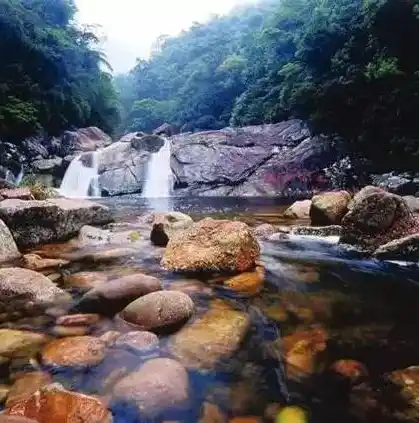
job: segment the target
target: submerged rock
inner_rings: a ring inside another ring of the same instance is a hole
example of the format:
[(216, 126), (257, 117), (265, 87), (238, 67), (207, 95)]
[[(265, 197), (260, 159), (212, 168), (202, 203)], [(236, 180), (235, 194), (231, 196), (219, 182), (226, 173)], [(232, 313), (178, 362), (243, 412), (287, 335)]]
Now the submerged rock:
[(267, 224), (262, 224), (254, 228), (253, 229), (253, 233), (256, 237), (265, 240), (267, 239), (272, 235), (279, 231), (278, 230), (274, 225), (269, 224), (265, 223)]
[(250, 319), (248, 315), (232, 309), (228, 306), (220, 302), (212, 303), (210, 310), (204, 314), (204, 316), (183, 329), (177, 334), (174, 337), (171, 348), (173, 354), (188, 368), (213, 369), (221, 358), (227, 358), (235, 352), (244, 338), (250, 326)]
[(310, 209), (310, 213), (311, 221), (313, 226), (335, 225), (339, 225), (348, 210), (348, 206), (351, 200), (351, 195), (346, 191), (339, 191), (335, 192), (328, 192), (314, 196), (312, 199), (312, 203)]
[(154, 333), (146, 331), (135, 331), (124, 334), (118, 338), (115, 343), (115, 347), (124, 348), (136, 352), (143, 353), (148, 352), (158, 347), (159, 341), (158, 337)]
[(342, 232), (342, 227), (338, 225), (330, 225), (328, 226), (321, 226), (317, 227), (311, 226), (300, 226), (294, 227), (291, 231), (292, 235), (315, 236), (321, 237), (336, 236), (340, 236)]
[(194, 309), (194, 304), (190, 297), (182, 292), (172, 291), (161, 291), (148, 294), (136, 300), (127, 306), (121, 313), (121, 317), (128, 322), (143, 330), (149, 330), (154, 332), (165, 331), (163, 332), (171, 331), (178, 328), (189, 320), (193, 313)]
[(180, 231), (184, 230), (188, 228), (193, 224), (193, 220), (188, 215), (178, 212), (169, 212), (167, 213), (158, 213), (154, 215), (153, 225), (150, 237), (152, 243), (158, 246), (165, 247), (169, 241), (170, 238)]
[(28, 331), (15, 330), (9, 329), (0, 329), (0, 357), (9, 359), (19, 357), (30, 357), (36, 354), (39, 350), (49, 339), (48, 337), (42, 334), (33, 333)]
[(74, 200), (59, 198), (42, 201), (5, 200), (0, 203), (0, 216), (9, 228), (17, 244), (21, 248), (32, 247), (41, 244), (51, 243), (65, 240), (78, 233), (81, 228), (85, 225), (98, 225), (108, 223), (112, 221), (109, 209), (99, 204), (83, 200)]
[(342, 359), (333, 363), (330, 368), (330, 371), (336, 375), (348, 381), (351, 385), (355, 385), (361, 383), (368, 375), (368, 371), (365, 365), (358, 361), (349, 359)]
[(321, 366), (321, 355), (326, 349), (327, 345), (328, 335), (325, 329), (318, 327), (320, 328), (306, 329), (308, 330), (298, 329), (294, 334), (284, 337), (282, 341), (283, 345), (285, 363), (287, 376), (291, 378), (304, 376), (308, 376), (319, 370), (319, 366)]
[(374, 187), (366, 187), (356, 195), (350, 207), (350, 211), (347, 213), (342, 222), (342, 233), (340, 242), (358, 247), (365, 250), (372, 252), (382, 245), (399, 238), (414, 234), (419, 231), (419, 223), (403, 199), (397, 195), (391, 194)]
[(110, 231), (95, 227), (87, 225), (81, 228), (78, 237), (78, 241), (83, 245), (101, 245), (108, 244), (111, 239), (111, 235)]
[(405, 421), (417, 421), (419, 418), (419, 366), (412, 366), (405, 369), (395, 371), (388, 375), (387, 376), (388, 380), (397, 388), (398, 394), (404, 402), (403, 407), (397, 407), (395, 411), (395, 416), (401, 418)]
[(250, 228), (244, 223), (236, 221), (218, 220), (207, 218), (194, 224), (188, 229), (174, 236), (169, 242), (164, 254), (162, 264), (167, 270), (188, 272), (197, 271), (216, 271), (241, 272), (253, 268), (260, 255), (260, 247)]
[(52, 377), (47, 373), (39, 371), (27, 373), (17, 378), (12, 387), (8, 395), (6, 403), (6, 407), (9, 408), (15, 404), (19, 402), (27, 399), (40, 389), (45, 387), (52, 383)]
[(403, 260), (414, 261), (419, 260), (419, 233), (411, 235), (405, 237), (393, 240), (379, 247), (373, 254), (373, 256), (379, 259), (388, 260)]
[(10, 303), (11, 306), (15, 305), (17, 309), (19, 305), (23, 307), (29, 305), (26, 303), (31, 302), (33, 308), (45, 309), (54, 304), (71, 301), (71, 296), (67, 293), (59, 288), (49, 279), (43, 275), (34, 271), (20, 268), (5, 268), (0, 270), (0, 302)]
[(188, 375), (185, 369), (181, 364), (174, 360), (165, 358), (149, 360), (136, 371), (125, 377), (116, 384), (113, 390), (114, 400), (121, 401), (135, 405), (139, 412), (150, 416), (166, 409), (181, 406), (187, 401), (188, 397), (189, 384)]
[(265, 271), (263, 267), (259, 266), (254, 271), (250, 272), (245, 272), (238, 275), (225, 281), (223, 285), (226, 288), (238, 293), (245, 295), (256, 295), (262, 289), (265, 277)]
[(110, 280), (106, 282), (96, 284), (91, 290), (82, 297), (77, 307), (80, 310), (92, 312), (100, 312), (107, 315), (116, 314), (138, 298), (156, 291), (160, 291), (162, 287), (160, 280), (154, 277), (138, 273)]
[(36, 254), (27, 254), (23, 256), (23, 266), (28, 269), (32, 270), (37, 271), (64, 266), (70, 263), (68, 260), (60, 259), (53, 259), (43, 258)]
[(14, 239), (10, 231), (3, 221), (0, 218), (0, 263), (13, 260), (19, 258), (21, 254), (20, 254)]
[(310, 217), (310, 209), (312, 204), (312, 200), (303, 200), (301, 201), (297, 201), (292, 204), (284, 213), (284, 217), (288, 218), (289, 219), (309, 219)]
[(113, 419), (111, 414), (105, 406), (96, 398), (83, 394), (66, 390), (60, 384), (53, 384), (41, 389), (33, 395), (26, 399), (21, 401), (6, 409), (4, 414), (8, 416), (21, 416), (34, 419), (39, 423), (112, 423)]
[(105, 357), (106, 345), (104, 342), (97, 338), (89, 336), (74, 336), (69, 338), (58, 339), (51, 342), (44, 347), (42, 353), (42, 361), (44, 365), (55, 367), (63, 367), (84, 368), (97, 365), (102, 362)]

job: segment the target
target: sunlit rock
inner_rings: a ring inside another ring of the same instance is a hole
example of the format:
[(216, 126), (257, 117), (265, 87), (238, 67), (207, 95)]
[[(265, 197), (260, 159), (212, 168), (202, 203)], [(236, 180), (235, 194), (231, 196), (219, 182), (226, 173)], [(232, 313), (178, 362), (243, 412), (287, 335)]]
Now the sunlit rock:
[(312, 199), (312, 203), (310, 209), (310, 217), (313, 226), (332, 225), (339, 225), (348, 210), (348, 206), (351, 200), (351, 195), (346, 191), (337, 191), (335, 192), (328, 192), (314, 196)]

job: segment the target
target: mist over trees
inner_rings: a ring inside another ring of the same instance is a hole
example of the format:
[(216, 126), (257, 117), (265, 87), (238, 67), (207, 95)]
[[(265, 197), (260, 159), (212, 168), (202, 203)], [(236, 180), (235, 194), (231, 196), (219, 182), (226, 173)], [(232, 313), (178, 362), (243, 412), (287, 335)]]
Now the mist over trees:
[(73, 0), (0, 0), (0, 140), (17, 140), (43, 131), (53, 136), (67, 129), (92, 125), (99, 126), (110, 133), (118, 123), (119, 115), (118, 99), (103, 54), (96, 49), (98, 40), (91, 29), (77, 26), (74, 20), (76, 8)]
[(186, 130), (215, 129), (230, 125), (237, 126), (277, 122), (292, 116), (309, 120), (316, 131), (340, 136), (348, 150), (372, 159), (377, 167), (407, 169), (416, 168), (419, 157), (419, 17), (418, 0), (270, 0), (256, 5), (238, 8), (228, 16), (215, 18), (205, 24), (196, 24), (176, 37), (161, 37), (149, 61), (140, 60), (129, 76), (119, 79), (123, 107), (123, 129), (128, 130), (150, 130), (167, 120)]

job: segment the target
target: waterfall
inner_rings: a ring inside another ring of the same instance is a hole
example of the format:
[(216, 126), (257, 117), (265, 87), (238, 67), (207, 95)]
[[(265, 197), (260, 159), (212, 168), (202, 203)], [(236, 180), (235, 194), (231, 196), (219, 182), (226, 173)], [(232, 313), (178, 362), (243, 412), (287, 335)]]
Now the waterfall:
[(167, 138), (163, 147), (158, 152), (153, 154), (147, 166), (147, 174), (142, 196), (148, 198), (163, 198), (170, 197), (171, 191), (172, 174), (170, 164), (171, 151), (170, 150), (170, 142)]
[(98, 168), (99, 168), (99, 152), (92, 152), (92, 153), (80, 155), (73, 159), (68, 168), (64, 176), (61, 186), (59, 190), (61, 194), (66, 197), (71, 197), (82, 198), (90, 196), (95, 197), (100, 197), (101, 195), (99, 184)]

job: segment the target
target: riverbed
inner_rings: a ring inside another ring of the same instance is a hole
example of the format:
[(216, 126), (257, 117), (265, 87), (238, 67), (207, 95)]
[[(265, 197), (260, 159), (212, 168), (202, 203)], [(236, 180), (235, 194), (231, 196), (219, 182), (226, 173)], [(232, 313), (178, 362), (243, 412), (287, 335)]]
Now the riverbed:
[[(287, 204), (272, 199), (196, 198), (148, 199), (127, 196), (99, 200), (112, 209), (117, 221), (110, 227), (119, 234), (134, 233), (138, 235), (121, 236), (118, 244), (94, 246), (69, 243), (38, 248), (34, 252), (44, 257), (67, 259), (69, 264), (44, 273), (54, 277), (56, 283), (72, 294), (76, 313), (78, 301), (85, 291), (78, 275), (88, 272), (95, 277), (109, 281), (138, 271), (159, 278), (165, 289), (178, 290), (189, 294), (196, 305), (192, 325), (217, 308), (227, 308), (250, 318), (250, 327), (240, 347), (230, 357), (223, 357), (214, 368), (205, 370), (188, 365), (189, 391), (187, 404), (179, 408), (156, 414), (152, 419), (129, 406), (112, 400), (111, 391), (116, 382), (149, 360), (173, 356), (171, 345), (177, 333), (159, 335), (159, 347), (146, 353), (128, 348), (110, 348), (101, 364), (81, 369), (53, 369), (40, 365), (35, 356), (32, 361), (14, 358), (0, 366), (1, 383), (11, 385), (17, 372), (43, 371), (69, 389), (97, 396), (111, 408), (115, 423), (131, 423), (143, 421), (169, 421), (198, 422), (206, 405), (211, 404), (229, 421), (235, 418), (250, 418), (246, 422), (270, 422), (282, 407), (294, 405), (304, 409), (309, 422), (398, 422), (410, 417), (409, 407), (398, 393), (388, 387), (387, 375), (396, 370), (419, 364), (419, 332), (416, 325), (419, 320), (419, 270), (415, 264), (402, 265), (365, 259), (340, 247), (334, 238), (320, 238), (292, 236), (275, 241), (261, 241), (261, 264), (265, 270), (263, 283), (256, 292), (235, 292), (221, 287), (217, 278), (197, 275), (186, 277), (164, 271), (159, 265), (164, 249), (152, 246), (148, 239), (150, 225), (138, 217), (153, 211), (177, 210), (188, 214), (196, 220), (208, 216), (241, 220), (253, 226), (265, 223), (286, 226), (297, 223), (282, 219), (281, 214)], [(49, 310), (45, 315), (30, 317), (17, 316), (13, 321), (2, 321), (0, 328), (22, 329), (57, 337), (70, 335), (58, 332), (54, 312)], [(87, 329), (85, 334), (100, 336), (110, 331), (129, 332), (116, 318), (103, 316), (101, 320)], [(207, 418), (206, 422), (220, 421)]]

